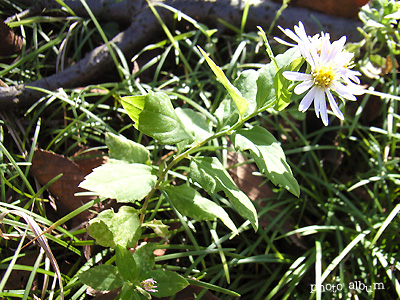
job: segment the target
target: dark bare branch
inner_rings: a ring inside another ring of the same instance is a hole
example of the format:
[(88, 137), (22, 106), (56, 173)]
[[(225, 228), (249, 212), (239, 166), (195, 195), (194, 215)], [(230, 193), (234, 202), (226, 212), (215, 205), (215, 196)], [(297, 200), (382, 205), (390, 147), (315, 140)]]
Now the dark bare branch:
[[(6, 109), (18, 106), (29, 106), (44, 94), (28, 87), (37, 87), (49, 90), (55, 90), (60, 87), (71, 88), (84, 85), (104, 70), (104, 66), (112, 65), (112, 59), (106, 46), (102, 45), (90, 52), (81, 60), (63, 71), (43, 79), (38, 80), (28, 84), (5, 88), (0, 88), (0, 109)], [(91, 9), (99, 16), (104, 16), (104, 10), (108, 9), (106, 15), (119, 20), (124, 18), (131, 20), (131, 25), (124, 31), (119, 34), (111, 41), (126, 54), (136, 53), (143, 48), (150, 37), (156, 35), (160, 30), (159, 23), (148, 8), (143, 6), (143, 0), (125, 0), (109, 6), (110, 0), (88, 0), (87, 3), (91, 5)], [(244, 1), (230, 0), (207, 1), (183, 0), (167, 0), (162, 2), (175, 8), (192, 17), (198, 21), (211, 27), (215, 26), (220, 27), (219, 18), (235, 26), (240, 26)], [(360, 25), (358, 21), (329, 16), (313, 12), (312, 15), (319, 20), (325, 31), (330, 32), (334, 40), (345, 34), (351, 42), (361, 39), (356, 28)], [(247, 24), (248, 30), (255, 31), (257, 25), (268, 28), (275, 16), (276, 11), (280, 8), (278, 4), (269, 0), (253, 0), (250, 9)], [(306, 9), (289, 7), (283, 13), (278, 22), (283, 27), (291, 28), (300, 20), (304, 23), (309, 34), (317, 33), (321, 30), (310, 16), (310, 11)], [(159, 7), (157, 9), (166, 23), (172, 20), (172, 13), (163, 8)], [(76, 12), (85, 13), (79, 5), (80, 1), (64, 1)], [(40, 1), (37, 3), (45, 3), (45, 5), (53, 5), (56, 1)]]

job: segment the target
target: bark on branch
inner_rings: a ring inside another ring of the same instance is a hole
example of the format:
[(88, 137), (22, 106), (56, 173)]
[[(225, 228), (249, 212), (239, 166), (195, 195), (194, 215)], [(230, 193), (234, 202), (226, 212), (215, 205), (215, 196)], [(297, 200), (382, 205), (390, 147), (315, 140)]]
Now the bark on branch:
[[(44, 94), (29, 87), (36, 87), (55, 91), (58, 87), (71, 88), (84, 85), (97, 75), (106, 67), (114, 63), (106, 46), (102, 45), (96, 48), (77, 63), (60, 72), (46, 78), (22, 85), (0, 88), (0, 110), (21, 106), (27, 106), (32, 104)], [(107, 0), (86, 0), (92, 10), (99, 18), (119, 20), (125, 22), (130, 22), (130, 26), (123, 32), (114, 37), (111, 41), (125, 53), (137, 53), (147, 44), (149, 37), (158, 33), (161, 27), (152, 13), (143, 0), (125, 0), (118, 2)], [(202, 1), (196, 0), (166, 0), (162, 2), (182, 12), (211, 27), (220, 26), (217, 20), (221, 19), (235, 26), (240, 26), (245, 1), (235, 0)], [(317, 18), (326, 31), (331, 33), (332, 39), (336, 39), (343, 35), (347, 36), (349, 41), (356, 41), (361, 39), (356, 28), (361, 25), (359, 21), (328, 16), (320, 13), (312, 12), (313, 17)], [(249, 30), (255, 31), (257, 25), (267, 29), (273, 20), (280, 5), (270, 0), (253, 0), (250, 8), (247, 26)], [(310, 11), (306, 9), (288, 7), (283, 13), (278, 22), (283, 28), (291, 28), (301, 20), (305, 25), (310, 35), (321, 31), (318, 26), (310, 16)], [(65, 0), (65, 3), (78, 14), (85, 15), (87, 11), (81, 6), (80, 1)], [(37, 1), (34, 9), (54, 8), (55, 0)], [(173, 14), (164, 8), (158, 7), (157, 10), (166, 23), (172, 20)], [(27, 3), (34, 2), (31, 0), (19, 0)]]

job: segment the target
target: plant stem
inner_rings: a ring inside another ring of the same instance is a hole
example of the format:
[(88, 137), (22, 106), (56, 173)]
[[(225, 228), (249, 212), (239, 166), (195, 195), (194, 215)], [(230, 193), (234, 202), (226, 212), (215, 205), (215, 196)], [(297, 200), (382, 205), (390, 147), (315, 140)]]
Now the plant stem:
[(263, 107), (246, 117), (242, 119), (242, 118), (235, 124), (230, 128), (215, 134), (185, 151), (179, 155), (175, 157), (163, 171), (159, 177), (155, 185), (146, 197), (141, 210), (140, 219), (140, 227), (143, 224), (146, 210), (150, 200), (156, 190), (160, 187), (161, 183), (166, 175), (172, 168), (174, 166), (183, 159), (188, 157), (191, 154), (201, 150), (201, 147), (208, 143), (210, 141), (217, 138), (227, 135), (231, 135), (232, 132), (242, 127), (244, 123), (266, 109), (268, 107)]

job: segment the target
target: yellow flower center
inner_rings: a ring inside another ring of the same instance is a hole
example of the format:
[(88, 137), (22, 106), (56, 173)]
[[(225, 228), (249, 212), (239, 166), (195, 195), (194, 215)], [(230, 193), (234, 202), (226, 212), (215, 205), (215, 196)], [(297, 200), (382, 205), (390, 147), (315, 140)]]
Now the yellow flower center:
[(311, 74), (315, 85), (326, 88), (330, 87), (335, 77), (335, 71), (332, 66), (328, 65), (321, 65), (323, 66), (319, 66), (315, 67), (315, 68)]

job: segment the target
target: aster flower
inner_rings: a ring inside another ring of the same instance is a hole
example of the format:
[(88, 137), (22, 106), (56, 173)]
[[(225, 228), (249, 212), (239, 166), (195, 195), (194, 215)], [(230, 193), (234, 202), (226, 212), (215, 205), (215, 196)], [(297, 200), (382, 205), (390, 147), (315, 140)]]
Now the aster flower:
[(157, 292), (157, 286), (154, 284), (158, 284), (157, 283), (154, 279), (150, 278), (141, 282), (141, 287), (148, 292)]
[(285, 79), (302, 82), (295, 87), (294, 92), (299, 95), (307, 91), (307, 93), (300, 103), (299, 110), (305, 112), (310, 106), (313, 101), (316, 115), (321, 118), (325, 126), (328, 125), (328, 114), (326, 101), (326, 97), (333, 112), (339, 119), (343, 120), (344, 118), (333, 95), (334, 94), (342, 98), (354, 101), (356, 99), (355, 95), (361, 95), (364, 91), (357, 85), (361, 82), (357, 76), (362, 75), (358, 72), (350, 69), (349, 67), (353, 58), (353, 54), (343, 49), (347, 38), (344, 36), (331, 44), (329, 34), (322, 33), (313, 37), (307, 36), (301, 22), (299, 22), (299, 26), (295, 28), (295, 33), (287, 29), (282, 31), (297, 42), (301, 54), (305, 59), (309, 65), (311, 73), (304, 73), (287, 71), (282, 73)]
[[(313, 38), (307, 35), (305, 28), (302, 22), (300, 20), (298, 26), (294, 25), (294, 32), (289, 29), (284, 29), (280, 26), (277, 27), (286, 35), (298, 44), (293, 44), (285, 41), (277, 37), (275, 37), (275, 41), (276, 39), (279, 43), (292, 47), (298, 47), (299, 50), (301, 54), (305, 57), (307, 49)], [(314, 37), (315, 38), (319, 37), (318, 36), (318, 35)]]

